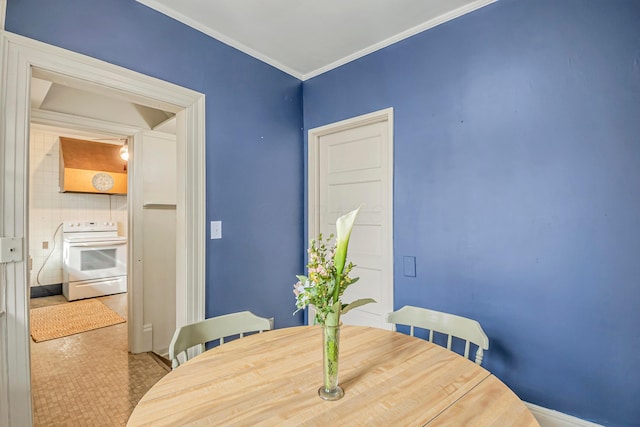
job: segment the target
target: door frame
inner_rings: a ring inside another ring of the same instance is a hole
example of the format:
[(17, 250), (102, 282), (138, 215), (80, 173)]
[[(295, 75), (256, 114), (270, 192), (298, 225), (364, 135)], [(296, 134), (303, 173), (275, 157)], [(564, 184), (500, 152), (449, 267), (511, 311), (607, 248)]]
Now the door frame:
[[(385, 260), (388, 277), (384, 278), (391, 286), (388, 296), (392, 309), (394, 305), (394, 273), (393, 268), (394, 264), (393, 229), (393, 168), (394, 162), (393, 153), (394, 149), (393, 130), (393, 107), (358, 116), (308, 130), (308, 162), (307, 185), (308, 200), (307, 213), (307, 226), (309, 239), (319, 234), (320, 226), (320, 212), (317, 208), (320, 203), (320, 169), (319, 165), (320, 149), (320, 138), (326, 135), (381, 122), (388, 122), (388, 149), (387, 153), (389, 164), (389, 170), (386, 178), (389, 183), (389, 192), (386, 196), (390, 202), (387, 223), (389, 230), (388, 238), (384, 243), (388, 249), (388, 259)], [(312, 324), (316, 312), (310, 305), (307, 317), (307, 323)]]
[[(4, 304), (6, 324), (0, 335), (4, 349), (0, 389), (7, 392), (7, 402), (0, 402), (0, 407), (7, 406), (10, 425), (32, 425), (30, 365), (28, 262), (28, 158), (30, 115), (30, 85), (33, 67), (82, 80), (99, 90), (118, 91), (126, 100), (177, 113), (177, 151), (178, 173), (176, 281), (183, 285), (176, 293), (176, 324), (180, 325), (204, 319), (205, 250), (205, 99), (203, 94), (99, 60), (4, 31), (0, 31), (0, 57), (2, 61), (2, 73), (0, 81), (0, 104), (3, 108), (0, 117), (0, 168), (4, 177), (0, 191), (0, 236), (18, 237), (23, 241), (22, 261), (3, 264), (0, 270), (0, 291), (6, 293)], [(130, 351), (142, 351), (142, 285), (132, 281), (129, 310)]]

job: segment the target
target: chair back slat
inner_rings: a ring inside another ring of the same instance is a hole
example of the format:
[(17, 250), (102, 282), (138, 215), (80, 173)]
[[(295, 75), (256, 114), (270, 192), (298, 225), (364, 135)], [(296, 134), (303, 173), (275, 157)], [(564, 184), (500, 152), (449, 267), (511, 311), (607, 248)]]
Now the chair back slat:
[(429, 341), (433, 343), (433, 333), (436, 332), (447, 335), (447, 349), (451, 350), (453, 336), (465, 340), (465, 357), (469, 358), (469, 344), (470, 342), (478, 346), (475, 359), (476, 364), (481, 364), (483, 357), (483, 350), (488, 350), (489, 346), (489, 340), (479, 323), (475, 320), (456, 315), (423, 308), (411, 306), (406, 306), (387, 315), (387, 322), (394, 324), (394, 329), (397, 324), (410, 326), (411, 334), (413, 336), (415, 327), (421, 328), (429, 331)]

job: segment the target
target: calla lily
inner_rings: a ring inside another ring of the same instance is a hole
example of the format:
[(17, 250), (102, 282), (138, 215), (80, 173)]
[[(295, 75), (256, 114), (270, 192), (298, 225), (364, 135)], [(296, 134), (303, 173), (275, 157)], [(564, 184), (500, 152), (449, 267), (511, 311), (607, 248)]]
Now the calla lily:
[[(334, 263), (336, 270), (336, 283), (340, 284), (347, 256), (347, 251), (351, 232), (356, 218), (361, 207), (358, 208), (338, 218), (336, 222), (337, 235), (336, 238), (336, 250), (334, 256)], [(334, 303), (338, 301), (339, 293), (339, 284), (334, 290), (333, 299)]]
[(348, 245), (353, 225), (360, 209), (360, 207), (338, 218), (336, 222), (337, 235), (336, 238), (336, 249), (334, 257), (334, 264), (336, 267), (337, 276), (341, 276), (346, 262)]

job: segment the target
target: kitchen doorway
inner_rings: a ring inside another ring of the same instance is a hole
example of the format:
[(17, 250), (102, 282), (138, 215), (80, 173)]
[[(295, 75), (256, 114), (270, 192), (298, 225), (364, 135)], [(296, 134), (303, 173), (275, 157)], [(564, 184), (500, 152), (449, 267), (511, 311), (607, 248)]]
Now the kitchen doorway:
[[(179, 193), (176, 206), (177, 230), (176, 282), (184, 285), (176, 293), (176, 321), (178, 325), (204, 319), (204, 240), (205, 236), (204, 169), (204, 95), (91, 58), (9, 33), (1, 33), (0, 37), (5, 63), (0, 86), (3, 109), (3, 130), (0, 139), (3, 154), (2, 165), (4, 178), (0, 193), (0, 205), (3, 220), (0, 224), (0, 235), (13, 237), (22, 243), (22, 259), (2, 265), (0, 281), (3, 287), (5, 313), (0, 318), (0, 404), (2, 414), (0, 424), (32, 425), (29, 353), (28, 268), (26, 256), (28, 252), (28, 152), (31, 76), (34, 69), (69, 77), (89, 86), (92, 90), (114, 92), (131, 102), (175, 112), (177, 119), (177, 138), (178, 188), (190, 188)], [(134, 353), (145, 350), (142, 289), (138, 289), (134, 283), (130, 290), (129, 321), (129, 350)], [(132, 139), (134, 148), (142, 136), (136, 133)]]

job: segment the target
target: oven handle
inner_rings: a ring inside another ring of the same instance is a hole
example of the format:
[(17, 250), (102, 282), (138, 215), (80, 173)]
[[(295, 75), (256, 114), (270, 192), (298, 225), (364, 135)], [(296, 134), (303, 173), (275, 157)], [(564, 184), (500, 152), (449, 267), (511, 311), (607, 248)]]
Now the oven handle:
[(119, 242), (115, 241), (110, 241), (112, 242), (92, 242), (80, 243), (82, 242), (69, 243), (69, 247), (89, 247), (110, 246), (116, 246), (125, 245), (126, 241)]

